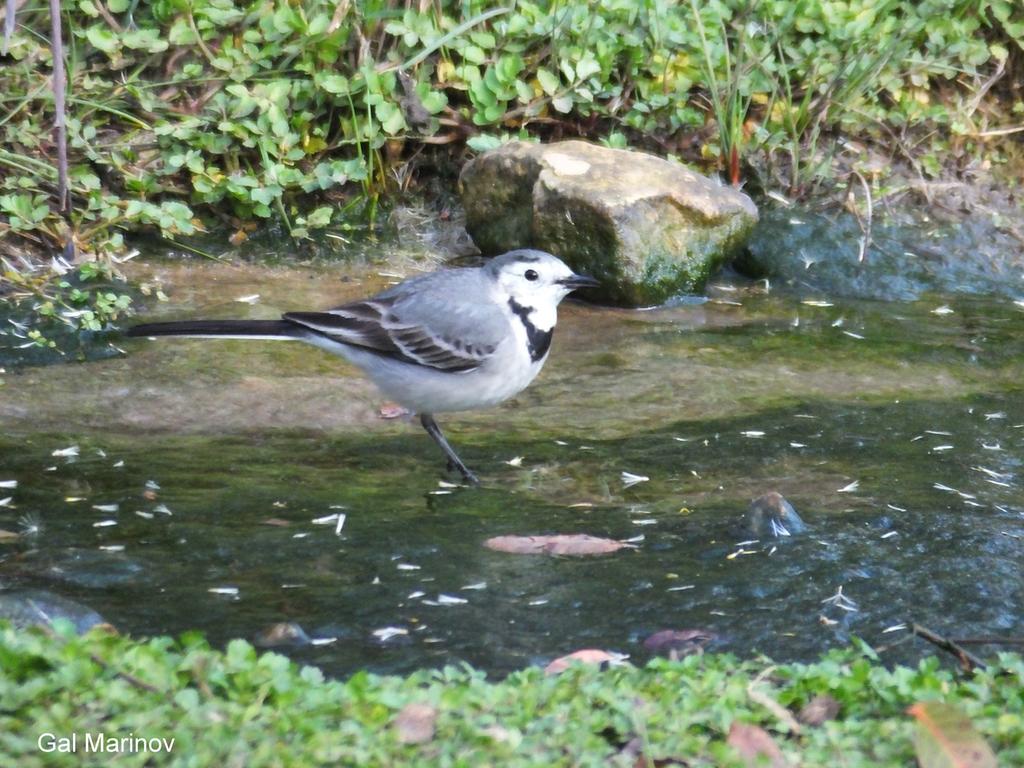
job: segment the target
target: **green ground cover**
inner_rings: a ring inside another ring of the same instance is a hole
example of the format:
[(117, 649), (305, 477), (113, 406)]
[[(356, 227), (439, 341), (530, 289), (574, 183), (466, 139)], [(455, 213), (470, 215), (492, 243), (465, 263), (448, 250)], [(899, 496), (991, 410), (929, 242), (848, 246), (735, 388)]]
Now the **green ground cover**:
[[(1013, 163), (1020, 153), (1015, 131), (1024, 109), (1011, 74), (1024, 57), (1024, 9), (1009, 0), (828, 0), (718, 0), (710, 2), (540, 0), (502, 5), (472, 0), (412, 4), (381, 0), (234, 3), (227, 0), (80, 0), (63, 4), (62, 58), (67, 69), (68, 213), (58, 205), (49, 7), (39, 2), (21, 6), (6, 51), (0, 99), (0, 293), (32, 298), (38, 313), (95, 331), (128, 308), (129, 296), (106, 285), (129, 236), (145, 230), (178, 240), (205, 230), (233, 232), (236, 244), (263, 221), (272, 220), (299, 240), (325, 229), (344, 239), (346, 229), (373, 218), (378, 204), (441, 176), (450, 192), (455, 171), (467, 155), (514, 137), (544, 140), (580, 136), (608, 144), (643, 148), (720, 172), (735, 183), (797, 197), (817, 197), (858, 180), (879, 188), (894, 165), (924, 179)], [(77, 265), (56, 277), (50, 256), (60, 252)], [(82, 271), (81, 260), (100, 263)]]
[[(657, 660), (641, 668), (576, 666), (554, 677), (534, 667), (495, 682), (468, 668), (421, 671), (406, 678), (358, 673), (344, 681), (325, 679), (317, 669), (299, 667), (273, 652), (260, 655), (244, 641), (232, 641), (224, 652), (211, 649), (199, 636), (137, 640), (96, 631), (81, 638), (59, 629), (56, 634), (6, 628), (0, 631), (0, 753), (6, 766), (110, 765), (110, 753), (83, 752), (84, 733), (175, 739), (172, 751), (123, 754), (118, 765), (272, 766), (291, 765), (557, 766), (658, 765), (717, 766), (748, 765), (736, 750), (756, 738), (737, 736), (743, 725), (755, 726), (779, 751), (771, 765), (912, 766), (917, 750), (932, 745), (906, 710), (915, 703), (949, 704), (969, 719), (974, 728), (931, 723), (934, 733), (965, 734), (988, 743), (1002, 766), (1024, 765), (1024, 660), (1006, 653), (986, 671), (963, 677), (928, 657), (916, 667), (885, 668), (868, 648), (834, 652), (813, 664), (774, 664), (763, 658), (741, 661), (726, 655), (691, 656), (677, 662)], [(40, 736), (64, 737), (79, 733), (78, 753), (41, 752)], [(834, 702), (835, 717), (823, 721), (800, 711), (815, 699)], [(980, 760), (962, 765), (994, 765)]]

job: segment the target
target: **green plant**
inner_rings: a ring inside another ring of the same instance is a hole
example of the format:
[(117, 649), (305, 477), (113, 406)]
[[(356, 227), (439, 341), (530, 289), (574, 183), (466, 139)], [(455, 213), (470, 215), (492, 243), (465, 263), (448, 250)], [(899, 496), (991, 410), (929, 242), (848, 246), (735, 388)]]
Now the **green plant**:
[(838, 138), (895, 147), (924, 173), (939, 173), (975, 159), (991, 139), (1020, 122), (997, 76), (1024, 52), (1024, 10), (1008, 0), (887, 1), (729, 0), (682, 4), (663, 0), (609, 0), (596, 6), (579, 0), (524, 0), (502, 7), (478, 0), (438, 0), (424, 12), (396, 0), (233, 2), (226, 0), (163, 0), (146, 4), (120, 0), (79, 0), (63, 7), (70, 211), (61, 212), (59, 167), (50, 130), (57, 108), (50, 90), (49, 12), (39, 5), (23, 7), (8, 47), (0, 98), (0, 250), (17, 273), (22, 259), (45, 264), (54, 252), (77, 260), (106, 259), (125, 250), (125, 238), (144, 230), (179, 239), (211, 228), (245, 232), (255, 222), (277, 220), (297, 239), (319, 230), (350, 226), (355, 214), (374, 220), (378, 206), (413, 176), (403, 168), (450, 148), (484, 149), (509, 137), (546, 138), (575, 135), (680, 154), (686, 160), (724, 169), (733, 183), (754, 175), (763, 187), (781, 186), (797, 197), (843, 183), (832, 162)]
[[(326, 679), (318, 669), (298, 666), (276, 653), (258, 654), (246, 641), (232, 640), (223, 651), (212, 649), (198, 634), (137, 640), (98, 631), (77, 638), (66, 624), (55, 632), (0, 630), (0, 758), (7, 765), (107, 765), (109, 753), (40, 753), (42, 734), (94, 733), (174, 740), (174, 747), (132, 756), (145, 765), (484, 765), (527, 766), (668, 764), (683, 761), (695, 765), (742, 766), (731, 736), (736, 723), (756, 728), (793, 764), (881, 768), (914, 764), (913, 721), (904, 710), (918, 702), (943, 702), (962, 712), (1007, 766), (1024, 761), (1024, 701), (1020, 695), (1024, 663), (1018, 655), (1002, 654), (988, 670), (961, 678), (929, 657), (914, 666), (887, 667), (865, 646), (833, 652), (810, 664), (775, 664), (764, 658), (742, 660), (726, 655), (690, 656), (676, 663), (657, 659), (644, 668), (577, 665), (554, 677), (532, 667), (495, 682), (467, 666), (421, 671), (404, 678), (357, 672), (345, 680)], [(831, 701), (835, 714), (823, 722), (793, 727), (798, 713), (815, 699)]]

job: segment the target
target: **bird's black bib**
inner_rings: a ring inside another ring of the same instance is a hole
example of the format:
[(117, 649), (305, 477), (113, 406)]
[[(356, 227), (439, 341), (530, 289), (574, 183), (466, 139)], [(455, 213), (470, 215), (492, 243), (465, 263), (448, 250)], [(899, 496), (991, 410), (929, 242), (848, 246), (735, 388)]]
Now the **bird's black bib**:
[(509, 305), (515, 315), (520, 319), (527, 333), (528, 350), (532, 361), (536, 362), (543, 358), (549, 350), (553, 334), (553, 328), (545, 331), (538, 329), (528, 317), (534, 309), (525, 307), (517, 303), (514, 298), (509, 298)]

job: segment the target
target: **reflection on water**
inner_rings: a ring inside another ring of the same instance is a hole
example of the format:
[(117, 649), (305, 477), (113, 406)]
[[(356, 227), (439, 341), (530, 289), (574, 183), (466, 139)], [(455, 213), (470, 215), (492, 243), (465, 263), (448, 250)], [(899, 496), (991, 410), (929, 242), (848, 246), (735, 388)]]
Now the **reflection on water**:
[[(913, 620), (954, 636), (1016, 634), (1024, 600), (1020, 569), (1024, 516), (1020, 487), (1024, 416), (1020, 385), (1024, 314), (1012, 301), (931, 297), (911, 304), (820, 300), (766, 294), (756, 285), (713, 289), (711, 302), (641, 313), (568, 307), (547, 371), (518, 401), (491, 412), (453, 416), (443, 422), (464, 459), (485, 479), (482, 489), (447, 487), (438, 451), (416, 426), (377, 419), (378, 397), (343, 364), (303, 346), (188, 342), (123, 344), (128, 355), (81, 365), (20, 369), (0, 388), (0, 482), (18, 481), (0, 493), (0, 528), (13, 531), (36, 523), (41, 530), (0, 546), (0, 579), (4, 584), (46, 589), (83, 602), (125, 631), (141, 635), (202, 629), (216, 641), (254, 634), (277, 622), (293, 622), (321, 644), (286, 651), (340, 675), (360, 667), (395, 672), (462, 660), (499, 673), (586, 646), (642, 655), (641, 641), (659, 629), (708, 628), (720, 636), (713, 648), (747, 654), (756, 649), (781, 659), (808, 658), (855, 635), (882, 646), (905, 636), (892, 628)], [(637, 541), (637, 548), (594, 559), (523, 557), (488, 551), (481, 543), (494, 535), (582, 533)], [(809, 530), (785, 542), (750, 542), (741, 518), (751, 499), (774, 489), (792, 501)], [(289, 295), (251, 310), (272, 315), (287, 298), (328, 306), (307, 273), (274, 272), (275, 284)], [(237, 304), (223, 307), (222, 317), (247, 310)], [(907, 642), (892, 657), (916, 654)], [(231, 290), (255, 293), (243, 280)], [(632, 484), (624, 471), (650, 479)], [(78, 455), (53, 455), (76, 445)]]

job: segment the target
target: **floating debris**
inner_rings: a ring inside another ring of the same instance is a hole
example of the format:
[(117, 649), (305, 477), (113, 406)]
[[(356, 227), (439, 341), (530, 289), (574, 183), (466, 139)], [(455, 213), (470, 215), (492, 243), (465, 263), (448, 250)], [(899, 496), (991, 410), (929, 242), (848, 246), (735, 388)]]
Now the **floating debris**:
[(955, 446), (951, 444), (942, 444), (944, 445), (935, 446), (931, 448), (931, 452), (935, 453), (939, 452), (943, 452), (954, 449)]
[(748, 430), (740, 432), (744, 437), (753, 438), (760, 438), (764, 437), (766, 433), (764, 431), (756, 430)]
[(628, 488), (637, 484), (649, 481), (649, 477), (632, 473), (627, 471), (621, 471), (621, 479), (625, 487)]
[(1006, 418), (1006, 412), (993, 412), (984, 414), (985, 421), (994, 420), (1001, 420)]
[(97, 528), (114, 526), (118, 525), (118, 521), (112, 519), (100, 520), (102, 521), (94, 522), (92, 525)]
[(119, 509), (119, 504), (115, 503), (110, 504), (92, 505), (92, 509), (102, 512), (107, 513), (116, 513)]
[(372, 634), (381, 642), (386, 642), (394, 637), (405, 636), (409, 634), (409, 629), (398, 627), (385, 627), (373, 631)]
[(943, 315), (953, 314), (954, 310), (947, 305), (943, 305), (932, 310), (931, 309), (931, 314), (942, 316)]
[(807, 306), (825, 308), (833, 307), (834, 303), (822, 300), (814, 300), (808, 299), (801, 302), (801, 303)]
[(80, 450), (78, 445), (73, 445), (68, 447), (54, 450), (51, 455), (55, 457), (78, 457)]
[(481, 581), (483, 582), (479, 582), (461, 587), (462, 590), (481, 590), (486, 589), (488, 585), (486, 581)]
[(310, 523), (317, 525), (328, 525), (336, 522), (340, 515), (339, 513), (332, 514), (312, 519)]
[(840, 585), (835, 594), (822, 600), (821, 603), (833, 605), (845, 611), (851, 612), (855, 612), (859, 611), (858, 604), (843, 593), (843, 586)]
[(516, 468), (521, 467), (523, 462), (524, 458), (523, 456), (517, 456), (505, 462), (508, 465)]
[(39, 535), (43, 529), (43, 524), (39, 515), (34, 513), (27, 513), (18, 518), (18, 522), (21, 536), (29, 537)]
[(208, 589), (207, 591), (212, 594), (230, 596), (237, 596), (239, 593), (239, 588), (231, 586), (225, 586), (221, 587), (213, 587)]
[(842, 333), (847, 336), (857, 340), (863, 340), (867, 337), (845, 329)]
[(972, 500), (976, 498), (975, 495), (960, 491), (941, 483), (934, 483), (933, 488), (943, 491), (954, 493), (968, 500)]
[(436, 603), (440, 605), (456, 605), (467, 604), (469, 600), (456, 596), (444, 594), (443, 593), (438, 596)]
[(13, 501), (13, 496), (9, 496), (0, 500), (0, 507), (6, 507), (11, 506), (11, 502)]
[(18, 480), (6, 480), (4, 481), (0, 481), (0, 489), (15, 489), (18, 485)]
[(407, 563), (400, 563), (396, 565), (396, 569), (403, 571), (411, 571), (420, 570), (421, 566), (413, 564)]
[(904, 631), (907, 629), (907, 625), (904, 623), (894, 625), (890, 626), (882, 630), (882, 633), (890, 633), (898, 631)]
[(857, 491), (859, 487), (859, 480), (856, 480), (841, 488), (836, 491), (838, 493), (851, 493)]
[(882, 535), (880, 538), (884, 540), (885, 539), (891, 538), (891, 537), (899, 535), (897, 531), (891, 531)]
[(757, 551), (753, 550), (747, 550), (741, 548), (727, 555), (726, 558), (728, 560), (732, 560), (736, 558), (741, 555), (748, 555), (757, 554)]
[(258, 302), (260, 298), (260, 294), (250, 294), (252, 295), (241, 296), (234, 299), (234, 301), (240, 303), (244, 303), (252, 305)]
[(695, 584), (689, 584), (687, 585), (683, 585), (670, 587), (665, 590), (668, 592), (672, 592), (689, 590), (695, 588)]

